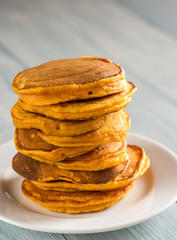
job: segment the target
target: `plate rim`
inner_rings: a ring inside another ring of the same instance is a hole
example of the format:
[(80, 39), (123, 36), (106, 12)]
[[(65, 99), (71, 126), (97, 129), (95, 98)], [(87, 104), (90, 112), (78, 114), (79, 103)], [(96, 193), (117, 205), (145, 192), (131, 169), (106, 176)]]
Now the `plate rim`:
[[(78, 229), (74, 230), (73, 228), (72, 231), (69, 229), (63, 231), (60, 229), (52, 228), (43, 229), (45, 228), (37, 226), (27, 223), (22, 225), (22, 222), (16, 221), (13, 220), (5, 216), (2, 216), (0, 212), (0, 220), (11, 224), (19, 227), (31, 230), (45, 232), (50, 232), (64, 234), (77, 234), (105, 232), (121, 229), (135, 225), (145, 221), (157, 215), (166, 209), (171, 205), (177, 200), (177, 191), (176, 193), (176, 197), (174, 197), (171, 201), (158, 211), (157, 211), (152, 214), (147, 215), (139, 217), (138, 219), (131, 221), (131, 220), (127, 222), (128, 223), (121, 226), (117, 226), (113, 225), (112, 227), (110, 226), (106, 228), (105, 227), (103, 228), (100, 226), (96, 228), (92, 229), (83, 228), (83, 226), (78, 232)], [(136, 133), (129, 132), (128, 136), (127, 137), (137, 138), (138, 140), (142, 139), (151, 143), (161, 148), (162, 148), (174, 158), (175, 158), (177, 163), (177, 155), (170, 149), (159, 142), (150, 138), (141, 135)], [(10, 144), (13, 144), (13, 140), (10, 140), (0, 145), (0, 148)], [(83, 220), (81, 221), (88, 220), (88, 219), (92, 220), (94, 218), (78, 218), (80, 219), (74, 218), (73, 217), (74, 221), (78, 221)], [(1, 183), (2, 178), (0, 178), (0, 191), (2, 191), (2, 181)], [(45, 216), (41, 215), (49, 220), (52, 216)], [(39, 213), (32, 212), (34, 213), (31, 214), (39, 215)], [(10, 164), (7, 160), (7, 164)], [(9, 198), (7, 202), (10, 202)], [(101, 215), (100, 217), (96, 218), (100, 219)]]

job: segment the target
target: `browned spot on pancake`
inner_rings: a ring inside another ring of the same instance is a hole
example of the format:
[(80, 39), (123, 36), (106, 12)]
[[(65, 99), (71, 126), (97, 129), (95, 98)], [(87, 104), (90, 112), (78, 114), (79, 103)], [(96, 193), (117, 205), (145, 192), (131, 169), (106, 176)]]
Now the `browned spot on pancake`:
[(59, 148), (53, 145), (48, 143), (39, 137), (35, 130), (33, 129), (20, 129), (16, 128), (16, 132), (15, 132), (18, 144), (19, 147), (23, 149), (36, 150), (44, 150), (49, 151)]
[(113, 179), (119, 174), (123, 173), (128, 163), (128, 160), (114, 167), (98, 171), (80, 171), (64, 170), (57, 167), (45, 163), (39, 162), (31, 158), (21, 154), (22, 153), (19, 153), (14, 157), (12, 165), (14, 170), (20, 175), (30, 180), (37, 181), (48, 182), (60, 180), (65, 180), (78, 183), (87, 184), (103, 184), (108, 182)]
[[(17, 173), (23, 177), (28, 179), (31, 180), (36, 180), (36, 176), (38, 176), (38, 163), (37, 161), (33, 162), (30, 161), (30, 158), (20, 153), (17, 153), (14, 157), (12, 163), (12, 167)], [(32, 169), (31, 163), (32, 164), (34, 164)]]

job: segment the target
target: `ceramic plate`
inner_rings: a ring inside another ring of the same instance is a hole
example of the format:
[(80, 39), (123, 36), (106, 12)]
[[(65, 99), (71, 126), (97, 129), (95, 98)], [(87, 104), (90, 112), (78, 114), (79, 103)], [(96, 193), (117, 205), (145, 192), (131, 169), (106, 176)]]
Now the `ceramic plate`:
[(160, 213), (172, 204), (177, 198), (177, 156), (165, 147), (156, 142), (139, 135), (129, 133), (127, 139), (128, 143), (141, 146), (144, 148), (151, 161), (151, 166), (147, 173), (136, 181), (133, 189), (128, 195), (128, 196), (111, 207), (103, 211), (95, 213), (79, 214), (75, 215), (69, 214), (51, 212), (44, 209), (39, 205), (34, 203), (23, 195), (21, 191), (21, 183), (23, 179), (14, 172), (11, 167), (11, 162), (13, 157), (16, 152), (13, 141), (8, 142), (0, 146), (1, 157), (0, 164), (0, 219), (7, 222), (24, 228), (46, 232), (67, 233), (88, 233), (109, 231), (128, 227), (146, 220)]

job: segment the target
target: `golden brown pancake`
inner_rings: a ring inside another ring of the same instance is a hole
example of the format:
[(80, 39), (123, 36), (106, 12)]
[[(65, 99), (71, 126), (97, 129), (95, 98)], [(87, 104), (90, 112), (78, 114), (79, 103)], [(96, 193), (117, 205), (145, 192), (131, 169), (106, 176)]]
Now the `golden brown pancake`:
[(54, 103), (65, 102), (73, 100), (82, 99), (86, 99), (104, 96), (122, 91), (125, 89), (127, 83), (125, 79), (125, 75), (123, 69), (118, 65), (105, 58), (91, 57), (83, 57), (81, 58), (53, 60), (55, 61), (48, 62), (33, 68), (28, 69), (19, 73), (15, 78), (13, 82), (12, 87), (19, 96), (23, 101), (31, 104), (42, 105), (49, 105)]
[(143, 149), (137, 146), (133, 146), (129, 145), (128, 147), (128, 151), (130, 155), (130, 161), (128, 166), (123, 174), (109, 181), (110, 182), (95, 184), (91, 183), (89, 184), (85, 184), (79, 183), (75, 181), (69, 182), (71, 181), (57, 181), (45, 182), (33, 181), (34, 184), (38, 187), (45, 190), (67, 191), (106, 191), (116, 189), (124, 186), (132, 182), (145, 173), (148, 168), (149, 168), (150, 162)]
[[(90, 151), (85, 147), (78, 147), (78, 152), (76, 148), (60, 148), (54, 149), (57, 146), (51, 145), (51, 152), (49, 149), (50, 144), (43, 150), (43, 144), (48, 144), (43, 140), (36, 134), (35, 130), (30, 130), (28, 131), (20, 129), (16, 129), (15, 136), (15, 141), (16, 147), (19, 152), (23, 154), (39, 161), (58, 166), (59, 168), (73, 170), (97, 171), (103, 169), (112, 167), (121, 163), (128, 158), (127, 151), (127, 145), (125, 140), (121, 142), (113, 142), (101, 145)], [(74, 157), (70, 157), (74, 154), (78, 154), (77, 153), (81, 155)], [(38, 142), (36, 150), (34, 142)], [(87, 152), (83, 155), (82, 152)], [(32, 134), (33, 138), (30, 138)], [(65, 160), (62, 159), (65, 158)]]
[(130, 118), (127, 112), (123, 109), (119, 111), (108, 115), (107, 116), (107, 117), (104, 125), (99, 129), (83, 134), (77, 136), (69, 137), (51, 136), (44, 133), (38, 130), (37, 133), (43, 140), (54, 145), (62, 147), (73, 147), (92, 146), (96, 146), (104, 144), (110, 142), (123, 141), (123, 140), (126, 136), (128, 133), (130, 126)]
[(47, 106), (42, 106), (32, 105), (20, 100), (19, 101), (20, 106), (26, 111), (43, 115), (53, 119), (64, 120), (84, 120), (93, 118), (97, 118), (106, 114), (120, 110), (128, 105), (131, 101), (131, 96), (135, 93), (136, 89), (137, 89), (135, 85), (131, 83), (127, 83), (127, 86), (125, 90), (121, 92), (107, 96), (103, 97), (85, 100), (74, 101), (56, 104), (54, 104)]
[(31, 113), (26, 111), (21, 108), (19, 102), (17, 102), (13, 107), (11, 111), (11, 117), (12, 115), (14, 125), (18, 128), (23, 129), (29, 129), (33, 128), (38, 129), (45, 133), (49, 135), (66, 136), (73, 136), (82, 134), (91, 131), (98, 129), (102, 126), (103, 126), (105, 121), (106, 121), (107, 115), (102, 116), (98, 118), (86, 120), (84, 121), (61, 121), (43, 116), (43, 115)]
[(117, 178), (121, 176), (125, 171), (128, 165), (129, 161), (129, 159), (127, 159), (123, 162), (116, 166), (102, 170), (98, 171), (89, 171), (67, 170), (61, 169), (55, 166), (40, 162), (19, 153), (17, 153), (13, 159), (12, 164), (13, 169), (20, 175), (25, 178), (29, 180), (37, 181), (42, 182), (47, 182), (61, 180), (67, 181), (75, 183), (90, 184), (105, 184), (110, 181), (116, 177)]
[(53, 145), (46, 142), (38, 136), (38, 135), (34, 129), (27, 130), (25, 129), (16, 129), (15, 132), (15, 145), (17, 150), (23, 154), (29, 156), (33, 157), (35, 159), (42, 161), (48, 160), (51, 161), (61, 161), (67, 158), (70, 158), (81, 155), (85, 153), (90, 151), (95, 148), (95, 146), (81, 147), (66, 148), (60, 147), (62, 148)]
[(91, 192), (65, 192), (45, 190), (36, 187), (33, 183), (28, 180), (24, 180), (22, 184), (22, 190), (24, 195), (36, 203), (51, 211), (71, 213), (79, 213), (99, 211), (109, 207), (127, 195), (130, 190), (132, 189), (133, 185), (132, 183), (125, 186), (121, 188), (116, 189), (116, 190), (100, 192), (101, 191)]
[[(84, 162), (82, 157), (84, 157), (89, 154), (87, 153), (85, 154), (77, 157), (58, 162), (53, 162), (52, 164), (57, 166), (62, 169), (75, 170), (92, 171), (96, 171), (108, 168), (110, 168), (119, 164), (123, 162), (128, 159), (128, 155), (126, 150), (125, 152), (121, 152), (120, 154), (115, 157), (112, 157), (113, 154), (109, 154), (112, 155), (108, 158), (104, 158), (105, 156), (98, 158), (92, 159)], [(51, 162), (44, 161), (47, 162), (45, 163), (51, 164)], [(94, 150), (93, 150), (88, 153), (90, 153), (94, 152)], [(72, 160), (74, 159), (78, 159), (78, 161)], [(95, 148), (98, 149), (99, 147)], [(107, 145), (106, 143), (105, 145)], [(103, 146), (102, 144), (101, 146)]]

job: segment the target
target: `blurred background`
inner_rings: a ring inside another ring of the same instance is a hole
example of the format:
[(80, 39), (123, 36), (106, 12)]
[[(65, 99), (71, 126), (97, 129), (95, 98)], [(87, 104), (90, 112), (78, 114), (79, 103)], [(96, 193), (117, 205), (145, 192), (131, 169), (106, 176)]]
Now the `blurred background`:
[[(132, 102), (127, 108), (132, 120), (131, 131), (154, 139), (162, 143), (177, 153), (176, 145), (177, 127), (177, 6), (177, 0), (160, 1), (132, 0), (49, 0), (0, 0), (0, 144), (13, 138), (14, 129), (10, 115), (10, 109), (16, 101), (17, 97), (11, 88), (12, 81), (18, 72), (51, 60), (62, 58), (72, 58), (82, 56), (95, 56), (108, 58), (124, 67), (127, 80), (133, 82), (139, 89), (132, 98)], [(145, 234), (143, 238), (136, 239), (151, 239), (150, 232), (159, 239), (175, 239), (174, 231), (177, 220), (176, 208), (174, 204), (168, 211), (146, 223), (118, 232), (128, 234), (130, 240), (139, 229), (139, 233)], [(11, 237), (1, 239), (19, 239), (17, 228), (4, 223), (0, 229), (0, 238), (7, 235), (2, 232), (12, 228)], [(101, 235), (104, 239), (117, 239), (118, 231), (112, 235), (107, 234)], [(33, 236), (43, 239), (49, 239), (42, 233), (37, 233)], [(20, 231), (24, 236), (28, 236), (28, 231)], [(69, 236), (60, 239), (79, 239)], [(99, 239), (100, 235), (95, 234), (93, 239)], [(152, 226), (158, 226), (158, 230)], [(83, 239), (92, 239), (88, 237)], [(163, 238), (159, 237), (163, 234)]]

